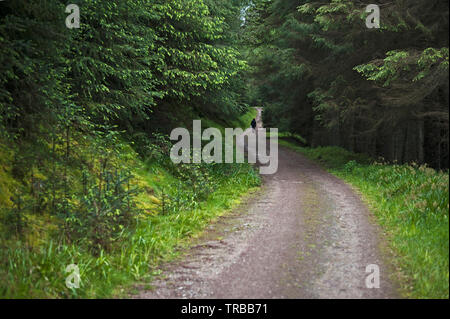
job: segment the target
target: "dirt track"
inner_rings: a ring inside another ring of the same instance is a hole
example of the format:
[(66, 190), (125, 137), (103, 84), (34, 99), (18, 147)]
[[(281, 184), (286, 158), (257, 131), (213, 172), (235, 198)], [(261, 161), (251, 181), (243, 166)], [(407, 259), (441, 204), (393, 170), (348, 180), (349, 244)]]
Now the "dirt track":
[[(370, 221), (370, 214), (358, 196), (346, 184), (296, 152), (279, 147), (279, 168), (277, 174), (265, 176), (262, 189), (247, 200), (230, 214), (222, 218), (208, 229), (203, 237), (178, 261), (165, 265), (163, 275), (152, 283), (155, 289), (141, 292), (136, 298), (347, 298), (394, 298), (398, 296), (389, 280), (388, 271), (380, 257), (378, 237), (379, 231)], [(380, 289), (366, 289), (366, 267), (369, 263), (380, 266)]]

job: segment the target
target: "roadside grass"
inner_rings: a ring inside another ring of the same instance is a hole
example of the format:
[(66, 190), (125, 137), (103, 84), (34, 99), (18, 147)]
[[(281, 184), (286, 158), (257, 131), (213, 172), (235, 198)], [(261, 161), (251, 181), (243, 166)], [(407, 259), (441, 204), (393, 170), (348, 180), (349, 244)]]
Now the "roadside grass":
[(268, 138), (269, 137), (274, 137), (275, 135), (279, 138), (277, 139), (281, 139), (289, 141), (289, 140), (300, 144), (301, 145), (307, 145), (307, 141), (303, 137), (298, 134), (287, 132), (279, 132), (276, 134), (269, 131), (266, 132)]
[[(60, 244), (52, 240), (37, 249), (28, 249), (20, 242), (15, 242), (14, 246), (4, 247), (0, 250), (0, 260), (4, 261), (0, 270), (1, 283), (0, 293), (3, 298), (106, 298), (128, 292), (126, 286), (138, 281), (150, 281), (153, 275), (158, 273), (158, 265), (163, 261), (171, 259), (177, 255), (177, 248), (186, 239), (197, 235), (213, 220), (238, 203), (243, 194), (247, 194), (251, 189), (259, 185), (259, 177), (252, 167), (243, 165), (232, 169), (217, 182), (218, 186), (206, 201), (198, 203), (194, 209), (173, 213), (161, 214), (161, 212), (138, 218), (137, 228), (130, 234), (123, 233), (124, 242), (112, 252), (101, 251), (99, 256), (94, 256), (77, 245)], [(144, 169), (147, 179), (158, 179), (159, 186), (170, 192), (172, 176), (156, 166)], [(65, 285), (66, 278), (69, 274), (64, 271), (69, 264), (76, 264), (80, 269), (81, 285), (79, 289), (67, 289)], [(162, 177), (167, 177), (162, 183)]]
[[(189, 244), (191, 239), (201, 234), (207, 225), (239, 203), (242, 197), (258, 187), (260, 183), (260, 178), (255, 168), (248, 164), (208, 164), (174, 166), (166, 156), (156, 155), (144, 162), (138, 159), (138, 154), (130, 147), (124, 147), (121, 156), (130, 160), (126, 163), (111, 157), (132, 171), (133, 177), (132, 184), (142, 190), (132, 199), (139, 212), (135, 217), (135, 227), (125, 228), (115, 240), (116, 244), (110, 250), (102, 249), (95, 255), (80, 242), (69, 242), (52, 235), (51, 230), (55, 231), (52, 218), (45, 213), (40, 218), (31, 215), (27, 218), (34, 218), (44, 224), (44, 228), (31, 230), (40, 234), (41, 239), (31, 246), (28, 240), (0, 237), (0, 297), (5, 298), (106, 298), (127, 296), (136, 283), (150, 283), (155, 274), (159, 273), (158, 267), (162, 262), (170, 260), (179, 255), (179, 248)], [(64, 271), (69, 264), (76, 264), (80, 271), (80, 289), (70, 289), (66, 287), (66, 279), (72, 273)], [(5, 169), (0, 177), (13, 180)], [(222, 129), (217, 123), (210, 121), (207, 123)], [(249, 114), (245, 117), (253, 116), (254, 112)], [(241, 119), (240, 123), (247, 122)]]
[(253, 107), (248, 109), (250, 110), (238, 119), (234, 121), (231, 122), (232, 126), (235, 128), (241, 128), (244, 130), (250, 127), (250, 126), (252, 119), (256, 118), (258, 113), (258, 111), (254, 108)]
[(449, 172), (439, 172), (424, 165), (420, 166), (414, 163), (403, 165), (380, 163), (363, 154), (356, 154), (338, 147), (305, 148), (286, 140), (280, 140), (280, 144), (295, 150), (316, 161), (333, 174), (354, 186), (362, 193), (365, 200), (381, 226), (388, 236), (388, 243), (395, 254), (392, 261), (397, 270), (396, 278), (401, 288), (401, 293), (407, 298), (449, 298)]

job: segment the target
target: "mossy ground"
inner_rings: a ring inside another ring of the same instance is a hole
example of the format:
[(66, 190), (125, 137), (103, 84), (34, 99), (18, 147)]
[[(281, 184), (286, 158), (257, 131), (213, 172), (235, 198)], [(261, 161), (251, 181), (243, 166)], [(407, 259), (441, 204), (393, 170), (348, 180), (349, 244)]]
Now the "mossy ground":
[[(92, 159), (89, 166), (95, 171), (99, 155), (106, 155), (109, 161), (132, 172), (131, 186), (140, 189), (139, 194), (133, 198), (133, 203), (138, 209), (135, 228), (124, 231), (118, 245), (109, 250), (102, 250), (97, 254), (93, 254), (81, 245), (59, 241), (59, 236), (53, 236), (58, 229), (53, 216), (48, 208), (38, 214), (27, 213), (26, 218), (29, 225), (21, 238), (1, 238), (0, 255), (0, 296), (7, 298), (105, 298), (126, 295), (135, 282), (151, 282), (151, 278), (158, 273), (158, 264), (177, 256), (180, 247), (189, 243), (191, 239), (199, 236), (207, 225), (239, 203), (241, 197), (259, 186), (260, 180), (255, 168), (248, 164), (235, 164), (203, 170), (214, 178), (212, 191), (204, 198), (192, 200), (196, 202), (187, 209), (164, 211), (163, 206), (178, 196), (188, 196), (189, 183), (181, 181), (173, 172), (159, 162), (151, 159), (142, 159), (127, 142), (113, 149), (103, 148), (104, 154), (99, 154), (97, 146), (102, 141), (92, 141), (79, 135), (80, 139), (73, 138), (71, 146), (81, 153), (85, 159)], [(14, 150), (5, 143), (0, 143), (0, 205), (5, 209), (15, 206), (10, 200), (14, 195), (15, 186), (25, 189), (31, 186), (28, 178), (20, 179), (13, 175), (10, 163), (14, 157)], [(80, 289), (68, 289), (65, 284), (67, 274), (64, 269), (71, 264), (77, 264), (80, 270), (81, 284)], [(71, 189), (82, 189), (80, 173), (69, 166), (66, 172), (71, 182)], [(229, 125), (246, 128), (249, 118), (254, 116), (256, 111), (252, 109), (246, 114)], [(51, 180), (51, 176), (35, 171), (34, 177), (46, 181)], [(205, 120), (203, 124), (216, 127), (223, 130), (223, 126), (211, 120)], [(46, 163), (43, 171), (51, 172), (51, 167)]]

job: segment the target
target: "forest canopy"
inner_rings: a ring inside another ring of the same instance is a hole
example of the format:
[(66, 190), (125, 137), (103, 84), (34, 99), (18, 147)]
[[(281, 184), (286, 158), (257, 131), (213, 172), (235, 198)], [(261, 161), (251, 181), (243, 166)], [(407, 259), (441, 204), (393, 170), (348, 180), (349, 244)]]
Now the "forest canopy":
[(265, 123), (271, 126), (302, 135), (311, 146), (330, 145), (340, 146), (352, 151), (366, 153), (374, 157), (382, 157), (390, 161), (427, 163), (436, 168), (448, 168), (449, 141), (448, 112), (449, 93), (448, 88), (448, 1), (443, 0), (419, 1), (413, 0), (391, 1), (376, 1), (380, 9), (380, 29), (367, 29), (365, 22), (368, 15), (365, 3), (345, 0), (319, 1), (273, 0), (253, 0), (248, 12), (245, 25), (245, 39), (249, 45), (247, 56), (252, 72), (249, 97), (251, 103), (265, 106)]
[(13, 138), (28, 137), (37, 131), (43, 134), (50, 131), (49, 126), (70, 122), (88, 131), (93, 127), (117, 125), (132, 132), (141, 128), (148, 132), (156, 130), (148, 126), (159, 122), (154, 119), (176, 117), (181, 108), (185, 112), (190, 109), (222, 119), (231, 118), (241, 114), (245, 106), (239, 97), (242, 89), (241, 78), (246, 66), (236, 46), (235, 34), (239, 24), (241, 1), (189, 0), (158, 0), (154, 1), (136, 0), (106, 1), (88, 0), (72, 1), (80, 7), (81, 24), (79, 29), (68, 29), (64, 22), (67, 16), (65, 2), (57, 0), (39, 1), (5, 1), (1, 4), (0, 23), (0, 122), (2, 134)]

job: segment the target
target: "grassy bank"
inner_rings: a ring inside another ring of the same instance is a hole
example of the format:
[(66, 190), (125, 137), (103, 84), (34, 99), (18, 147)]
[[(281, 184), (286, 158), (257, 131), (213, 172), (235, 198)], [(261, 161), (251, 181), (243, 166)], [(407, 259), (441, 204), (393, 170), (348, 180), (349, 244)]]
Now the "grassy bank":
[(365, 200), (376, 217), (378, 222), (387, 234), (390, 247), (396, 255), (393, 262), (398, 270), (396, 274), (404, 296), (411, 298), (449, 298), (449, 172), (438, 172), (425, 166), (420, 166), (413, 163), (409, 165), (402, 165), (379, 163), (362, 154), (355, 154), (338, 147), (304, 148), (290, 141), (281, 140), (280, 144), (291, 148), (322, 164), (330, 172), (354, 186), (362, 193)]
[(246, 129), (250, 127), (252, 119), (256, 118), (258, 113), (258, 111), (254, 108), (250, 108), (250, 110), (236, 121), (232, 122), (233, 127), (239, 127), (245, 130)]
[[(70, 147), (93, 161), (89, 172), (81, 174), (76, 167), (67, 167), (65, 179), (70, 182), (70, 200), (62, 201), (63, 215), (59, 216), (51, 210), (52, 194), (50, 187), (52, 183), (51, 165), (44, 162), (34, 170), (32, 177), (18, 178), (14, 173), (12, 158), (17, 157), (5, 143), (1, 145), (2, 156), (0, 160), (0, 188), (8, 188), (12, 198), (21, 189), (19, 206), (16, 199), (2, 198), (0, 213), (2, 235), (0, 239), (0, 297), (7, 298), (104, 298), (123, 295), (128, 292), (131, 284), (138, 282), (149, 282), (161, 263), (177, 256), (177, 248), (188, 243), (190, 238), (200, 234), (209, 223), (237, 204), (242, 196), (258, 186), (260, 182), (259, 175), (253, 167), (247, 164), (191, 164), (174, 165), (170, 160), (168, 154), (170, 144), (165, 137), (157, 135), (147, 146), (143, 147), (145, 156), (140, 155), (126, 142), (112, 148), (104, 146), (106, 160), (102, 162), (97, 143), (104, 144), (102, 140), (85, 142), (73, 136)], [(67, 289), (66, 284), (66, 266), (76, 264), (80, 271), (80, 288)], [(48, 185), (49, 190), (39, 195), (29, 191), (38, 180), (43, 186)], [(237, 121), (243, 127), (248, 117), (254, 114), (254, 109)], [(125, 170), (129, 179), (117, 177)], [(93, 176), (90, 184), (84, 181), (88, 174)], [(208, 124), (224, 129), (219, 124), (209, 121)], [(46, 205), (35, 205), (34, 197), (40, 202)], [(64, 197), (61, 191), (57, 199)], [(20, 224), (16, 219), (20, 215)]]

